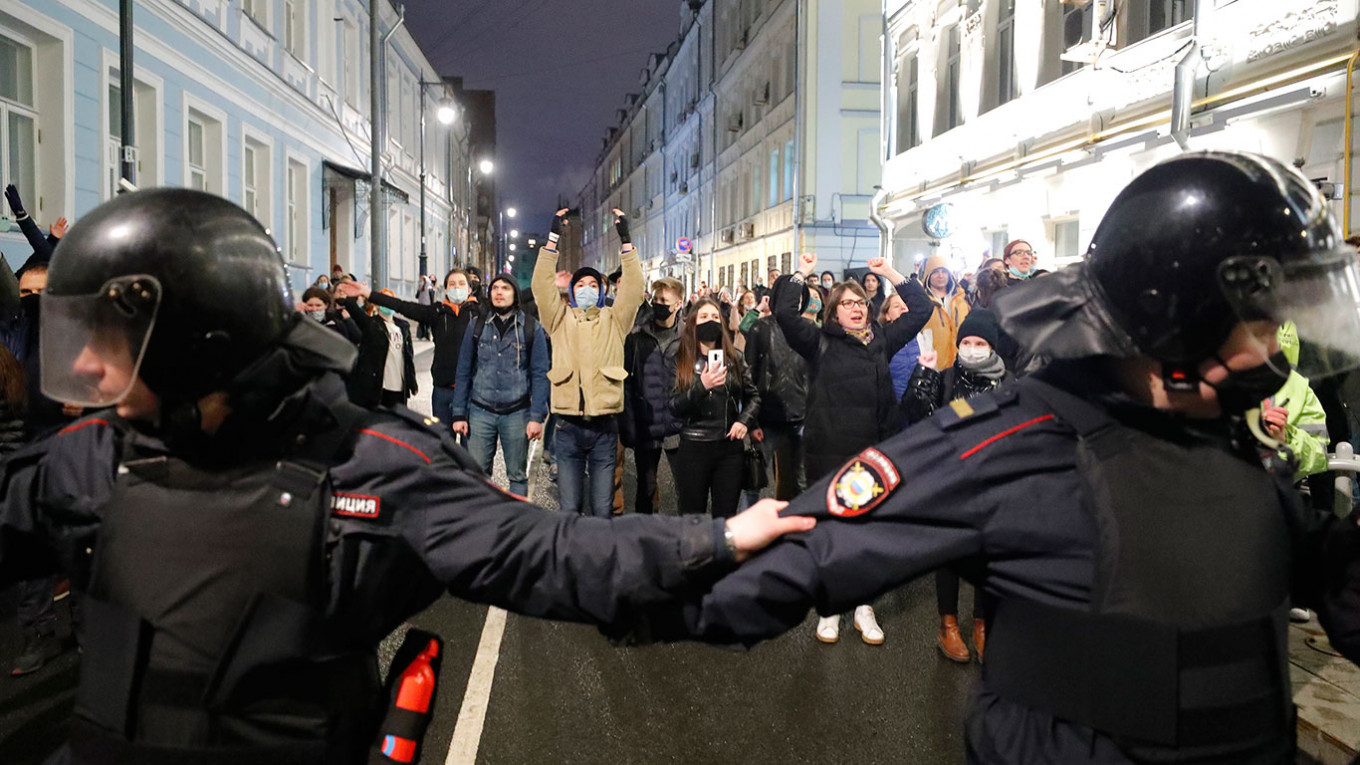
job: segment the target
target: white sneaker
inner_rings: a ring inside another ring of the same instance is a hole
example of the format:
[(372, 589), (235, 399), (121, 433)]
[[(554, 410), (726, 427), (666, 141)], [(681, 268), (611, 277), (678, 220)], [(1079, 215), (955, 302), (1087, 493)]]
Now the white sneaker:
[(856, 608), (853, 621), (855, 628), (861, 632), (861, 636), (864, 642), (871, 645), (879, 645), (883, 643), (885, 638), (884, 634), (877, 622), (872, 607), (868, 605), (861, 605)]
[(1292, 623), (1308, 623), (1311, 619), (1311, 613), (1308, 609), (1294, 608), (1290, 608), (1289, 618)]
[(835, 616), (821, 617), (818, 622), (815, 633), (816, 638), (823, 643), (833, 643), (837, 642), (839, 638), (840, 615), (833, 615)]

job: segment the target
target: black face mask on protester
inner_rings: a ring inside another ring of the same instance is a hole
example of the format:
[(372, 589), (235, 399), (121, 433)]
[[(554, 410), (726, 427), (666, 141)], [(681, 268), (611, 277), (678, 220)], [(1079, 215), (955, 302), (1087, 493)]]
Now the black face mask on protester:
[[(1260, 407), (1261, 402), (1278, 392), (1287, 382), (1292, 365), (1281, 350), (1270, 357), (1267, 362), (1245, 370), (1230, 370), (1228, 377), (1220, 383), (1209, 385), (1216, 390), (1221, 410), (1228, 414), (1239, 414)], [(1219, 363), (1227, 366), (1220, 357)]]
[(701, 323), (696, 326), (696, 337), (702, 343), (710, 345), (716, 345), (721, 341), (722, 335), (722, 331), (721, 324), (717, 321), (710, 321)]
[(667, 304), (652, 302), (651, 309), (654, 321), (659, 324), (663, 323), (669, 320), (673, 313), (673, 308)]
[(19, 298), (21, 312), (31, 321), (35, 322), (39, 321), (40, 316), (41, 294), (31, 294)]

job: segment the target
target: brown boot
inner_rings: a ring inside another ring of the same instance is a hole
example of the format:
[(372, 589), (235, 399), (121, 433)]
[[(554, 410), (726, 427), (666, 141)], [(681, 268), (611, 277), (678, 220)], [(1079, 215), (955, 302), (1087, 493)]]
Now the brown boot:
[(983, 663), (986, 635), (985, 621), (981, 618), (975, 618), (973, 628), (973, 641), (979, 664)]
[(970, 661), (970, 653), (961, 636), (956, 616), (944, 616), (937, 637), (937, 643), (943, 655), (950, 660), (961, 663), (966, 663)]

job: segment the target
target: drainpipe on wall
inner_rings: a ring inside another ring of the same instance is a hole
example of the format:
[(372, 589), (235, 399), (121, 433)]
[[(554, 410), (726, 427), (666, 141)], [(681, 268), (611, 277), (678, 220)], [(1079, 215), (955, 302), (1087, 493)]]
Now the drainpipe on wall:
[(892, 246), (892, 224), (882, 217), (882, 210), (891, 194), (879, 185), (871, 201), (869, 213), (870, 220), (877, 226), (880, 232), (880, 242), (879, 255), (887, 261), (889, 265), (893, 265), (891, 250)]
[(1194, 0), (1194, 29), (1188, 52), (1175, 67), (1170, 134), (1176, 141), (1183, 151), (1190, 151), (1189, 138), (1191, 127), (1191, 114), (1197, 70), (1203, 58), (1200, 42), (1203, 38), (1207, 4), (1201, 0)]

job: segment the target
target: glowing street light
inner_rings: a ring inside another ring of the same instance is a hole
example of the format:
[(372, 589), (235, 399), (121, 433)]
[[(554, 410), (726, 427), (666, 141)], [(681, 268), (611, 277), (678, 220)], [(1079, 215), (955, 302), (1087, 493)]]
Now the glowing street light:
[(520, 234), (519, 230), (513, 228), (510, 232), (510, 237), (515, 239), (519, 238)]
[(517, 208), (511, 207), (506, 210), (507, 217), (514, 219), (517, 215)]
[(508, 246), (509, 251), (513, 252), (517, 249), (517, 245), (514, 243), (510, 243)]
[(488, 159), (484, 159), (479, 164), (479, 170), (484, 175), (491, 175), (494, 170), (494, 163)]
[(453, 124), (457, 116), (457, 112), (451, 104), (446, 102), (439, 106), (436, 113), (437, 118), (440, 123), (447, 126)]
[(511, 256), (508, 256), (508, 260), (511, 264), (515, 261), (515, 257), (513, 255), (509, 255)]

